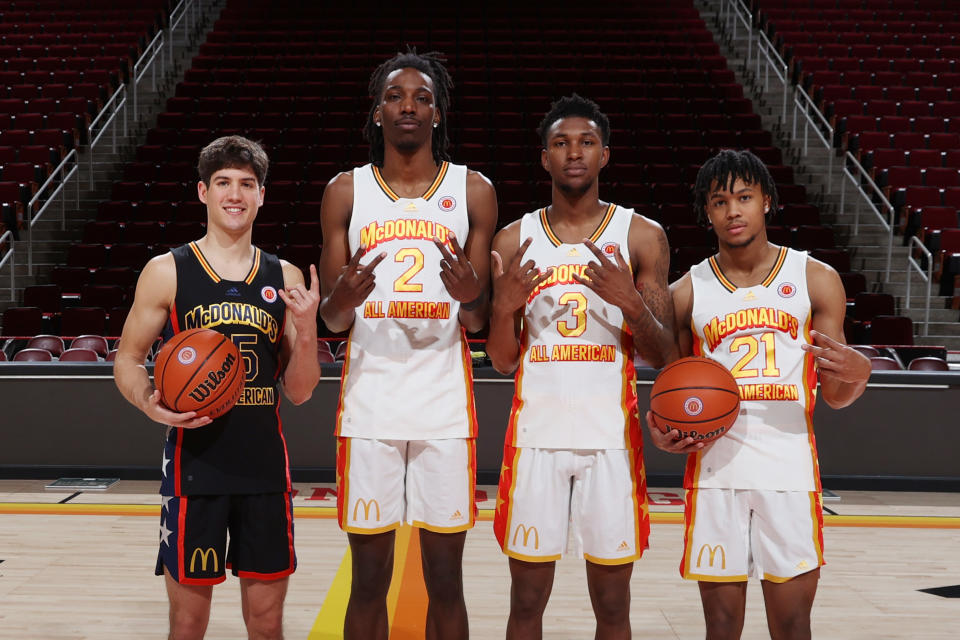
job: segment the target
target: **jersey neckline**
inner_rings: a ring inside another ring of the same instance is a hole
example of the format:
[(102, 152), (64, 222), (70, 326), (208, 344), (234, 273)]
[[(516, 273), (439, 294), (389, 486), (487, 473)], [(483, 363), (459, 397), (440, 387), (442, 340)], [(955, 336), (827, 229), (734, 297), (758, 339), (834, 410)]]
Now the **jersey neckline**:
[[(547, 207), (543, 207), (540, 211), (539, 217), (543, 229), (548, 238), (555, 247), (559, 247), (565, 244), (574, 245), (583, 244), (579, 242), (575, 243), (566, 243), (561, 241), (551, 228), (547, 212)], [(589, 240), (594, 243), (596, 242), (609, 225), (617, 205), (614, 203), (609, 203), (603, 218), (593, 233), (589, 236)]]
[[(428, 200), (435, 194), (443, 180), (448, 170), (449, 165), (449, 161), (443, 161), (439, 168), (435, 177), (432, 183), (422, 195), (416, 198), (403, 198), (406, 199), (419, 199)], [(371, 163), (372, 172), (377, 183), (386, 196), (394, 202), (396, 202), (402, 198), (393, 191), (393, 190), (381, 175), (379, 168), (375, 165)]]
[(258, 247), (254, 247), (255, 252), (251, 267), (244, 279), (240, 281), (232, 280), (227, 280), (220, 277), (212, 267), (199, 247), (195, 242), (190, 242), (189, 246), (197, 259), (201, 266), (214, 283), (227, 282), (242, 282), (248, 285), (252, 283), (258, 271), (261, 260), (261, 251)]
[[(708, 257), (708, 263), (715, 276), (721, 285), (731, 293), (736, 291), (740, 288), (725, 276), (715, 256)], [(766, 287), (773, 283), (783, 266), (788, 252), (788, 248), (781, 245), (777, 259), (768, 274), (760, 284), (759, 286)], [(745, 288), (751, 288), (757, 284), (750, 287), (742, 287)]]

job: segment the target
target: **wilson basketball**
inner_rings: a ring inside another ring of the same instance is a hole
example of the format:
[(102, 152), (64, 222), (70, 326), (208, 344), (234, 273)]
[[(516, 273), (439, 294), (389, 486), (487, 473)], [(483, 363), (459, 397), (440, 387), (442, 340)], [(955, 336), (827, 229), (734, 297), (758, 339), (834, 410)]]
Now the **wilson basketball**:
[(229, 411), (240, 397), (244, 387), (245, 369), (237, 347), (228, 336), (210, 329), (199, 328), (184, 331), (173, 336), (161, 349), (156, 358), (154, 372), (155, 387), (160, 390), (162, 403), (171, 410), (180, 413), (195, 411), (200, 416), (215, 418)]
[(656, 426), (666, 433), (674, 429), (678, 429), (683, 437), (692, 436), (696, 441), (709, 442), (725, 434), (735, 421), (739, 413), (740, 400), (738, 387), (732, 374), (720, 363), (704, 357), (688, 357), (676, 361), (665, 367), (656, 378), (650, 396), (650, 405)]

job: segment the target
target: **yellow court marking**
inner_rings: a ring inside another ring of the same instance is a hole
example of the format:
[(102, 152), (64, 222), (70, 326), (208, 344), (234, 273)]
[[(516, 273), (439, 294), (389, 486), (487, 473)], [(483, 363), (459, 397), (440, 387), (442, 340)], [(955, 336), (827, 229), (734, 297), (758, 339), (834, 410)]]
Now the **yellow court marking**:
[(352, 557), (348, 547), (325, 598), (320, 611), (308, 635), (308, 640), (337, 640), (343, 637), (344, 620), (351, 586), (352, 571), (351, 567)]
[[(159, 517), (161, 505), (124, 504), (102, 504), (1, 502), (0, 507), (0, 514), (75, 515), (134, 516)], [(825, 526), (848, 527), (883, 528), (960, 529), (960, 517), (922, 516), (846, 515), (824, 515)], [(336, 507), (294, 507), (295, 517), (309, 519), (336, 519)], [(651, 524), (683, 524), (683, 514), (679, 512), (650, 512)], [(492, 521), (494, 514), (494, 509), (480, 509), (478, 519), (482, 521)], [(398, 536), (398, 550), (401, 549)]]

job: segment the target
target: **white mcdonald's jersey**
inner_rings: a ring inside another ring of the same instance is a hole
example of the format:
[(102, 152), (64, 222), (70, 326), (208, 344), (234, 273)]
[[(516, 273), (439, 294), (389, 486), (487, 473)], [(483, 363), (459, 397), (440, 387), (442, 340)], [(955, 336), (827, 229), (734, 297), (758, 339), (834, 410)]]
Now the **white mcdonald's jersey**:
[(807, 254), (783, 247), (772, 270), (760, 285), (738, 289), (725, 276), (713, 256), (690, 269), (693, 291), (692, 328), (694, 353), (719, 361), (732, 372), (739, 386), (741, 405), (740, 415), (727, 434), (688, 458), (684, 487), (812, 491), (821, 489), (812, 419), (815, 401), (817, 378), (813, 357), (802, 350), (801, 345), (810, 342), (811, 309), (806, 276)]
[(446, 242), (451, 231), (463, 245), (469, 232), (466, 198), (466, 167), (443, 162), (434, 182), (420, 198), (403, 198), (396, 195), (373, 164), (354, 169), (354, 204), (348, 232), (350, 251), (355, 253), (362, 244), (366, 249), (363, 265), (383, 251), (388, 255), (376, 268), (375, 289), (356, 310), (344, 365), (337, 423), (337, 436), (411, 440), (474, 437), (476, 433), (470, 352), (458, 316), (460, 304), (450, 296), (440, 278), (442, 255), (433, 242), (435, 236)]
[[(522, 356), (515, 380), (515, 393), (506, 439), (511, 446), (572, 449), (622, 449), (641, 446), (637, 409), (632, 338), (626, 327), (620, 308), (607, 303), (591, 290), (575, 281), (571, 274), (582, 274), (587, 264), (596, 259), (585, 245), (562, 243), (550, 228), (546, 209), (524, 215), (521, 222), (520, 240), (534, 238), (522, 260), (533, 259), (541, 271), (553, 267), (555, 272), (530, 295), (523, 312)], [(628, 232), (634, 211), (611, 204), (591, 239), (612, 260), (616, 244), (629, 265)]]

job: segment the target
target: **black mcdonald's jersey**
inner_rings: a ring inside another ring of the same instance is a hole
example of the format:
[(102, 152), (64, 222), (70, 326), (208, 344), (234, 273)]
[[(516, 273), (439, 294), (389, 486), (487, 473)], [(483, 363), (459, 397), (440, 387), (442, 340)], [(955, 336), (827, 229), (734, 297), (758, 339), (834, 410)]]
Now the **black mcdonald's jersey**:
[(194, 429), (169, 428), (164, 451), (161, 491), (163, 495), (247, 494), (290, 491), (290, 484), (287, 453), (278, 411), (279, 351), (284, 328), (285, 305), (278, 293), (284, 283), (281, 263), (277, 257), (256, 249), (253, 264), (246, 278), (240, 281), (224, 280), (217, 275), (194, 242), (173, 249), (177, 275), (177, 291), (165, 337), (193, 328), (210, 328), (229, 336), (237, 346), (246, 369), (245, 388), (234, 408), (208, 425)]

